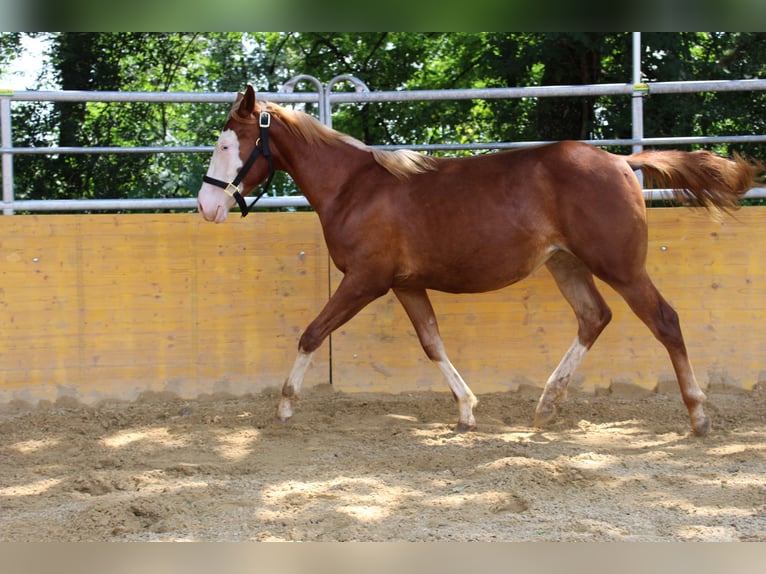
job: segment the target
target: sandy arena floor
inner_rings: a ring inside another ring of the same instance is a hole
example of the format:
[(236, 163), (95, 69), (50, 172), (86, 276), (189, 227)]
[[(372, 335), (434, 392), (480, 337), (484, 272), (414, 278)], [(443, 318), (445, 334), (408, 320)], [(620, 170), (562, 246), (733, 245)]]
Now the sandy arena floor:
[(306, 391), (290, 424), (278, 425), (273, 420), (277, 391), (244, 397), (214, 396), (192, 400), (154, 393), (134, 402), (111, 402), (92, 407), (69, 403), (3, 406), (0, 422), (0, 541), (132, 541), (136, 540), (267, 541), (766, 541), (766, 388), (744, 393), (709, 393), (708, 409), (714, 430), (702, 440), (691, 435), (686, 412), (678, 394), (627, 398), (581, 394), (569, 397), (553, 427), (540, 431), (530, 426), (537, 397), (520, 393), (482, 395), (476, 411), (478, 429), (459, 436), (451, 431), (457, 411), (449, 393), (349, 395), (323, 387)]

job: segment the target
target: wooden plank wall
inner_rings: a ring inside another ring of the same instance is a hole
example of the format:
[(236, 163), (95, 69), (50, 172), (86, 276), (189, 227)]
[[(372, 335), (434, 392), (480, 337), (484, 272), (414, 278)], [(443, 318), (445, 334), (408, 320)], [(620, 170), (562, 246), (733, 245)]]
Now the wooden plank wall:
[[(169, 391), (188, 397), (214, 392), (247, 393), (281, 385), (291, 365), (301, 331), (321, 308), (340, 275), (330, 268), (318, 221), (314, 213), (256, 213), (244, 220), (234, 217), (221, 226), (205, 223), (196, 215), (51, 215), (1, 217), (0, 229), (0, 402), (54, 400), (64, 396), (90, 403), (105, 398), (132, 399), (147, 391)], [(679, 311), (691, 358), (702, 386), (724, 383), (747, 390), (766, 377), (763, 356), (766, 345), (766, 251), (761, 246), (766, 208), (747, 208), (718, 223), (698, 211), (687, 209), (650, 209), (650, 243), (648, 267), (660, 289)], [(524, 384), (541, 386), (575, 336), (575, 319), (544, 268), (520, 284), (490, 294), (457, 296), (433, 293), (433, 301), (450, 358), (476, 393), (515, 389)], [(438, 370), (425, 359), (410, 324), (395, 299), (389, 295), (377, 301), (335, 333), (317, 356), (309, 373), (306, 386), (331, 381), (339, 391), (394, 391), (447, 390)], [(672, 379), (672, 369), (663, 349), (610, 288), (602, 286), (615, 318), (585, 360), (574, 383), (586, 392), (621, 382), (651, 389)]]
[[(294, 358), (297, 339), (306, 320), (320, 310), (328, 295), (327, 254), (322, 242), (321, 229), (313, 213), (235, 218), (227, 225), (208, 224), (195, 215), (59, 215), (0, 217), (0, 377), (0, 401), (18, 399), (30, 401), (72, 396), (86, 403), (107, 397), (134, 398), (144, 391), (173, 391), (186, 397), (215, 392), (243, 393), (281, 384)], [(317, 355), (307, 383), (329, 380), (329, 348)]]

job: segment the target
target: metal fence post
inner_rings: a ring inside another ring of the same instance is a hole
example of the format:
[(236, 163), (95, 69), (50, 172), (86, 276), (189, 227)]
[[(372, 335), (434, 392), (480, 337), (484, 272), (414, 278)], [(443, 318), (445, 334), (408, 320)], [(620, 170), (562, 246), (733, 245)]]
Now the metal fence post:
[[(643, 121), (643, 98), (646, 94), (648, 90), (648, 84), (642, 83), (641, 64), (641, 32), (633, 32), (633, 83), (632, 106), (632, 136), (634, 140), (642, 140), (644, 136)], [(643, 147), (640, 143), (632, 145), (633, 154), (642, 151)]]
[[(2, 188), (3, 210), (3, 215), (13, 215), (14, 211), (13, 206), (14, 198), (13, 175), (13, 155), (10, 153), (2, 153)], [(0, 147), (7, 148), (12, 148), (11, 125), (11, 115), (10, 94), (0, 93)]]
[[(642, 82), (641, 63), (641, 32), (634, 32), (632, 37), (633, 41), (633, 82), (632, 105), (632, 138), (636, 141), (641, 142), (644, 137), (643, 114), (643, 98), (648, 92), (648, 84)], [(637, 153), (643, 150), (643, 145), (639, 143), (632, 144), (632, 152)], [(636, 175), (643, 188), (643, 175), (641, 170), (637, 170)]]
[(322, 84), (319, 79), (311, 75), (306, 74), (302, 74), (292, 78), (283, 84), (282, 91), (286, 93), (293, 93), (296, 85), (303, 81), (307, 81), (311, 83), (315, 86), (318, 95), (319, 121), (326, 125), (328, 120), (325, 114), (326, 107), (324, 102), (325, 94)]
[(344, 74), (333, 77), (327, 84), (324, 93), (324, 104), (326, 108), (325, 114), (326, 118), (325, 126), (332, 127), (332, 117), (330, 96), (332, 89), (337, 82), (346, 81), (352, 84), (356, 93), (361, 93), (370, 91), (367, 85), (361, 80), (351, 75)]

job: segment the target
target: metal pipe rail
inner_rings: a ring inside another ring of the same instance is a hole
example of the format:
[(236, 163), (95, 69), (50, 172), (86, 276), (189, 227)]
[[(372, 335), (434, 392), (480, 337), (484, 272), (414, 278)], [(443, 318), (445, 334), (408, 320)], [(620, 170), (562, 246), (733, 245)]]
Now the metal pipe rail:
[[(214, 93), (145, 92), (28, 91), (0, 95), (0, 155), (2, 159), (3, 213), (11, 215), (16, 211), (137, 210), (193, 209), (197, 206), (195, 198), (167, 199), (46, 200), (16, 200), (13, 191), (12, 156), (18, 154), (92, 154), (163, 153), (211, 153), (214, 146), (152, 146), (125, 148), (121, 147), (55, 147), (25, 148), (12, 146), (10, 103), (14, 101), (85, 102), (216, 103), (230, 103), (236, 99), (236, 92)], [(644, 97), (649, 94), (672, 94), (701, 92), (766, 91), (766, 80), (659, 82), (647, 84), (606, 84), (571, 86), (537, 86), (501, 88), (370, 92), (360, 80), (346, 75), (335, 77), (322, 91), (320, 82), (309, 75), (300, 75), (286, 84), (286, 91), (258, 93), (259, 98), (277, 103), (318, 103), (323, 123), (331, 125), (330, 106), (334, 104), (352, 104), (384, 102), (555, 97), (614, 95)], [(766, 134), (739, 136), (651, 138), (637, 137), (628, 139), (582, 140), (586, 143), (601, 146), (651, 146), (758, 142), (766, 141)], [(538, 142), (491, 142), (468, 144), (416, 144), (408, 146), (390, 145), (377, 146), (386, 149), (408, 148), (423, 151), (443, 151), (509, 149), (546, 143)], [(303, 207), (309, 205), (303, 196), (263, 197), (259, 203), (264, 207)], [(298, 81), (310, 81), (318, 86), (316, 92), (293, 92)], [(355, 87), (355, 92), (332, 92), (333, 84), (346, 80)], [(750, 191), (748, 198), (766, 198), (763, 188)], [(662, 194), (660, 190), (646, 190), (645, 195), (649, 198)]]
[[(53, 147), (26, 147), (0, 148), (0, 153), (10, 153), (15, 155), (98, 154), (194, 153), (212, 153), (214, 146), (168, 146), (120, 147)], [(766, 142), (766, 135), (746, 135), (748, 136), (675, 137), (660, 138), (583, 140), (578, 141), (603, 147), (626, 147), (634, 145), (655, 146), (705, 144)], [(537, 146), (553, 142), (542, 140), (538, 141), (469, 143), (457, 144), (421, 144), (405, 145), (391, 144), (371, 146), (380, 149), (410, 149), (420, 151), (467, 151), (512, 149)]]
[[(98, 211), (124, 211), (195, 210), (198, 202), (196, 198), (123, 199), (59, 200), (19, 200), (14, 202), (14, 209), (21, 211), (43, 212)], [(258, 208), (311, 207), (304, 196), (267, 197), (265, 196), (258, 201)]]
[[(132, 199), (54, 200), (21, 200), (14, 202), (14, 208), (20, 211), (45, 212), (81, 212), (104, 211), (156, 211), (165, 210), (192, 211), (196, 209), (197, 198), (171, 198), (169, 199)], [(259, 209), (284, 208), (307, 208), (311, 206), (305, 196), (287, 196), (283, 197), (262, 197), (257, 204)], [(673, 199), (673, 191), (669, 189), (645, 189), (644, 194), (645, 201), (668, 201)], [(766, 188), (753, 188), (744, 196), (749, 199), (766, 199)]]
[(414, 101), (410, 94), (417, 93), (417, 101), (484, 99), (509, 99), (551, 97), (577, 97), (611, 95), (631, 96), (638, 90), (644, 95), (705, 92), (752, 91), (766, 91), (766, 80), (760, 79), (746, 80), (695, 81), (681, 82), (659, 82), (636, 84), (604, 84), (557, 86), (539, 86), (473, 89), (421, 90), (415, 92), (401, 91), (381, 91), (354, 93), (331, 93), (329, 97), (332, 104), (349, 103), (388, 102)]
[[(24, 91), (14, 92), (7, 96), (2, 96), (12, 101), (83, 102), (140, 103), (221, 103), (232, 104), (237, 97), (237, 92), (202, 92), (198, 93), (182, 92), (138, 92), (104, 91), (98, 92), (69, 90), (71, 91)], [(293, 93), (281, 92), (258, 92), (259, 98), (277, 103), (315, 103), (319, 101), (319, 94), (310, 92)]]

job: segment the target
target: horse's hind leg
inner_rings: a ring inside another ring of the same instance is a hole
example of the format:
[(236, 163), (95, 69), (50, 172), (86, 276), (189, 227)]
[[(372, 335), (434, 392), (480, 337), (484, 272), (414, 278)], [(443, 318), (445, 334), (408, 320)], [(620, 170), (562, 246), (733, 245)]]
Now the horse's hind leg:
[(294, 401), (298, 399), (304, 377), (311, 362), (314, 352), (308, 352), (301, 349), (299, 351), (292, 368), (282, 388), (281, 396), (277, 408), (277, 420), (283, 422), (289, 421), (293, 414)]
[(573, 374), (592, 345), (611, 319), (611, 311), (595, 286), (591, 272), (577, 257), (559, 250), (546, 263), (561, 292), (574, 310), (578, 323), (578, 334), (571, 346), (547, 381), (536, 408), (534, 425), (539, 427), (549, 423), (555, 416), (556, 403), (566, 397), (567, 387)]
[(459, 417), (455, 431), (460, 432), (465, 432), (476, 426), (475, 419), (473, 413), (473, 409), (478, 402), (474, 394), (451, 363), (446, 355), (432, 306), (425, 290), (412, 290), (394, 289), (395, 294), (407, 313), (416, 331), (421, 344), (428, 358), (438, 366), (445, 377), (458, 405)]
[(661, 295), (644, 270), (640, 277), (624, 284), (612, 285), (625, 299), (633, 311), (649, 328), (666, 349), (669, 355), (676, 374), (683, 400), (688, 410), (693, 431), (697, 436), (703, 436), (710, 431), (710, 421), (703, 409), (703, 404), (706, 398), (696, 380), (686, 349), (677, 313)]

